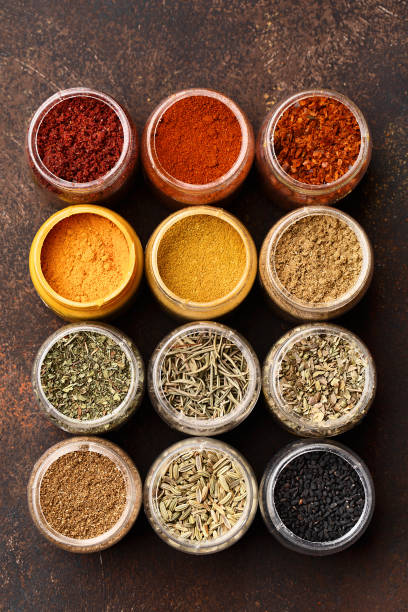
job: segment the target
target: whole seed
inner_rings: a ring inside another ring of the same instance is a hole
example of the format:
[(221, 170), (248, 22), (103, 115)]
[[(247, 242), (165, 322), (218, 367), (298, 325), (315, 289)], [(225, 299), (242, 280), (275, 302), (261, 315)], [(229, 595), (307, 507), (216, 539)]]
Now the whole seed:
[(365, 494), (361, 480), (354, 468), (344, 459), (334, 452), (318, 451), (304, 453), (291, 461), (280, 473), (274, 491), (276, 509), (282, 521), (293, 533), (306, 540), (317, 542), (329, 542), (341, 537), (349, 531), (356, 524), (362, 513), (365, 501)]
[(364, 390), (367, 361), (361, 354), (356, 345), (341, 335), (321, 333), (310, 335), (295, 343), (284, 355), (281, 362), (279, 374), (279, 389), (283, 399), (295, 414), (316, 423), (337, 419), (352, 411), (358, 403)]
[(194, 541), (200, 541), (220, 537), (231, 529), (240, 518), (246, 505), (247, 489), (245, 480), (238, 465), (228, 456), (214, 450), (195, 450), (181, 454), (170, 462), (160, 479), (157, 491), (157, 504), (162, 520), (169, 531), (177, 537)]
[(249, 382), (249, 374), (248, 365), (240, 348), (231, 340), (224, 335), (210, 330), (193, 332), (180, 338), (171, 347), (164, 356), (161, 367), (161, 386), (164, 398), (172, 408), (182, 413), (186, 416), (201, 419), (211, 419), (225, 416), (235, 409), (244, 400)]
[(130, 363), (126, 355), (116, 342), (106, 335), (90, 331), (81, 331), (66, 335), (53, 344), (44, 359), (41, 368), (41, 384), (45, 395), (51, 404), (60, 412), (69, 417), (81, 420), (93, 420), (109, 414), (122, 403), (128, 392), (131, 380)]

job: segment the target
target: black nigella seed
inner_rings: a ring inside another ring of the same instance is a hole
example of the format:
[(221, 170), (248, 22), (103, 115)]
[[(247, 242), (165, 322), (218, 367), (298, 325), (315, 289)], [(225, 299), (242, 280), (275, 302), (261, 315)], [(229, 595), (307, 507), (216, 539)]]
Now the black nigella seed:
[(361, 480), (354, 468), (345, 460), (335, 453), (323, 451), (305, 453), (291, 461), (279, 474), (275, 487), (274, 494), (275, 504), (279, 516), (288, 529), (298, 536), (308, 541), (323, 542), (333, 541), (343, 536), (356, 524), (362, 513), (365, 500), (365, 494)]

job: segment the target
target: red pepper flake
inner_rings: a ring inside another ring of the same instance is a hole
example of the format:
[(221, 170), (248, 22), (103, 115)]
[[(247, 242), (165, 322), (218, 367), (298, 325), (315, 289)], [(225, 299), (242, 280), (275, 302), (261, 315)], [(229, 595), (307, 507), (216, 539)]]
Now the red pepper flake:
[(79, 96), (62, 101), (51, 109), (41, 122), (37, 137), (37, 145), (40, 158), (48, 169), (56, 176), (67, 181), (83, 183), (95, 180), (111, 170), (120, 157), (123, 146), (123, 129), (119, 118), (112, 108), (103, 102), (91, 97)]
[(273, 144), (279, 162), (283, 170), (289, 175), (300, 182), (316, 185), (329, 183), (336, 180), (346, 173), (355, 162), (359, 153), (361, 141), (361, 135), (358, 123), (353, 113), (342, 103), (330, 97), (313, 96), (302, 100), (294, 104), (285, 111), (280, 118), (275, 129)]

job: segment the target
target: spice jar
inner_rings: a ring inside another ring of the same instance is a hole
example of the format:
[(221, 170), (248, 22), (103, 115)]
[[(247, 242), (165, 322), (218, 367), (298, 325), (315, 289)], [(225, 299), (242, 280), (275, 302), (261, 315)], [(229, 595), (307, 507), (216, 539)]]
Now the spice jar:
[(122, 426), (132, 415), (141, 403), (144, 389), (144, 370), (143, 361), (137, 348), (131, 339), (118, 329), (102, 323), (83, 322), (62, 327), (48, 337), (40, 348), (34, 361), (32, 372), (32, 384), (40, 409), (58, 427), (73, 434), (91, 434), (104, 433)]
[(272, 413), (279, 423), (295, 435), (307, 437), (322, 437), (339, 435), (357, 425), (367, 413), (375, 396), (376, 386), (376, 371), (374, 362), (368, 349), (358, 337), (349, 331), (339, 326), (325, 323), (314, 323), (300, 326), (291, 330), (276, 342), (268, 354), (263, 367), (263, 390), (266, 401)]
[(138, 157), (138, 140), (135, 126), (127, 110), (109, 95), (84, 87), (79, 87), (60, 91), (49, 98), (38, 108), (30, 122), (26, 139), (26, 156), (35, 184), (41, 188), (51, 202), (61, 206), (65, 203), (75, 204), (108, 202), (117, 199), (125, 192), (133, 177)]
[(170, 207), (181, 208), (186, 205), (212, 204), (230, 197), (244, 181), (252, 165), (255, 147), (252, 127), (242, 110), (229, 98), (213, 90), (196, 88), (182, 91), (170, 96), (161, 102), (148, 119), (143, 133), (141, 156), (145, 173), (153, 189)]
[(187, 208), (172, 214), (161, 223), (152, 234), (146, 248), (146, 277), (153, 293), (163, 307), (177, 317), (193, 320), (215, 319), (231, 311), (243, 301), (252, 287), (256, 274), (256, 264), (257, 258), (255, 245), (245, 226), (235, 217), (221, 209), (207, 206)]
[(340, 316), (359, 302), (367, 290), (371, 281), (373, 272), (373, 254), (370, 242), (364, 230), (352, 217), (337, 209), (320, 206), (299, 208), (281, 218), (271, 229), (264, 240), (259, 257), (259, 271), (261, 284), (275, 309), (286, 318), (298, 320), (325, 320)]
[[(162, 452), (150, 468), (144, 486), (144, 507), (146, 515), (157, 535), (169, 545), (183, 552), (199, 555), (214, 553), (229, 547), (240, 539), (249, 528), (256, 514), (258, 489), (252, 469), (244, 458), (232, 447), (218, 440), (200, 437), (185, 439), (171, 446)], [(202, 474), (201, 478), (197, 478), (198, 473)]]
[[(260, 486), (259, 500), (261, 513), (268, 529), (281, 544), (295, 552), (315, 556), (323, 556), (333, 554), (344, 550), (356, 542), (363, 534), (371, 520), (375, 504), (375, 492), (371, 475), (366, 465), (358, 455), (345, 446), (337, 442), (316, 439), (312, 441), (296, 441), (283, 448), (272, 458), (265, 471)], [(331, 501), (336, 497), (336, 478), (339, 474), (343, 481), (337, 487), (342, 494), (337, 501)], [(297, 535), (294, 531), (301, 531), (304, 536), (308, 529), (312, 529), (310, 539)], [(291, 491), (291, 479), (297, 483), (297, 488)], [(291, 500), (287, 495), (285, 488), (292, 496)], [(337, 532), (338, 536), (334, 540), (332, 534)], [(285, 522), (279, 515), (284, 515)], [(304, 524), (299, 524), (300, 518)], [(326, 515), (321, 518), (323, 511)]]
[(37, 232), (31, 246), (29, 261), (30, 273), (33, 284), (43, 302), (64, 319), (71, 321), (106, 318), (115, 315), (126, 306), (133, 297), (140, 283), (143, 270), (143, 251), (139, 238), (129, 223), (116, 213), (106, 208), (92, 205), (78, 205), (68, 207), (57, 212), (47, 219)]
[(35, 525), (42, 535), (53, 544), (70, 552), (83, 553), (99, 552), (115, 544), (126, 535), (134, 523), (140, 510), (142, 497), (142, 485), (138, 471), (129, 456), (121, 449), (111, 442), (95, 437), (79, 437), (65, 440), (50, 447), (37, 461), (32, 471), (27, 488), (29, 510)]
[(148, 388), (151, 401), (157, 412), (169, 426), (186, 434), (211, 436), (226, 432), (236, 427), (251, 413), (258, 399), (261, 385), (260, 366), (255, 352), (246, 340), (234, 330), (219, 323), (202, 321), (186, 324), (176, 329), (165, 337), (156, 348), (151, 357), (148, 372)]
[[(366, 121), (360, 109), (344, 95), (333, 91), (321, 89), (304, 91), (288, 97), (274, 106), (265, 118), (259, 133), (256, 146), (256, 156), (257, 166), (266, 189), (271, 198), (283, 208), (289, 209), (307, 205), (330, 205), (342, 199), (356, 187), (365, 173), (371, 158), (372, 144), (371, 135)], [(279, 123), (286, 114), (292, 111), (301, 111), (303, 104), (305, 109), (304, 123), (304, 132), (299, 129), (299, 117), (292, 118), (294, 132), (287, 135), (293, 146), (295, 142), (298, 147), (293, 153), (296, 168), (303, 167), (301, 160), (302, 147), (308, 151), (308, 159), (304, 162), (313, 164), (315, 159), (324, 159), (324, 165), (332, 162), (339, 170), (346, 166), (348, 170), (339, 176), (340, 171), (334, 174), (337, 179), (317, 184), (311, 184), (293, 177), (299, 175), (295, 171), (292, 176), (284, 170), (278, 158), (278, 153), (275, 146), (275, 139), (279, 137)], [(358, 129), (360, 136), (360, 146), (357, 155), (352, 158), (351, 167), (347, 165), (348, 161), (341, 157), (348, 157), (342, 150), (342, 143), (335, 140), (344, 137), (348, 149), (349, 137), (353, 129)], [(307, 106), (309, 100), (314, 106), (316, 101), (323, 98), (322, 109), (308, 111)], [(333, 141), (333, 155), (322, 147), (327, 147), (327, 131)], [(318, 141), (311, 143), (313, 127), (319, 120), (319, 114), (321, 123), (316, 129)], [(336, 106), (335, 113), (331, 118), (329, 104)]]

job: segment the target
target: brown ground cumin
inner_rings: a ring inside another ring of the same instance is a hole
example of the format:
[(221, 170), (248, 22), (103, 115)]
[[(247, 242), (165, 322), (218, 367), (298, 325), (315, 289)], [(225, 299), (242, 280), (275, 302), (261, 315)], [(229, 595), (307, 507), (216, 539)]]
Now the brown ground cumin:
[(353, 230), (344, 222), (331, 215), (318, 214), (305, 217), (297, 221), (288, 228), (281, 237), (276, 247), (274, 255), (274, 262), (277, 275), (283, 286), (295, 297), (305, 302), (312, 303), (328, 303), (334, 301), (351, 289), (356, 282), (360, 273), (362, 265), (362, 252), (360, 244)]
[(121, 472), (109, 458), (97, 452), (85, 451), (75, 451), (63, 455), (53, 462), (44, 475), (42, 481), (40, 489), (40, 505), (45, 518), (49, 525), (61, 534), (71, 538), (84, 539), (93, 538), (106, 532), (116, 524), (122, 515), (126, 502), (126, 486), (124, 478)]

